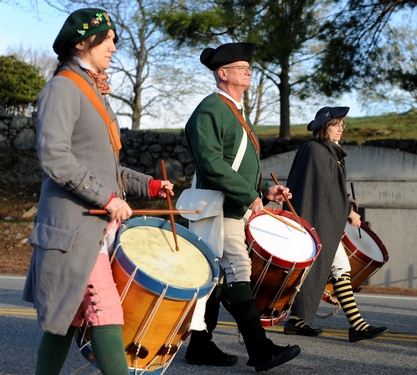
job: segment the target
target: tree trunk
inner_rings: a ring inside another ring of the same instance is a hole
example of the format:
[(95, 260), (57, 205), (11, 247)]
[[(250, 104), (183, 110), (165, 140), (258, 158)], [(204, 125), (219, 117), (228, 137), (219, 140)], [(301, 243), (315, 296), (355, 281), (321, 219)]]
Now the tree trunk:
[(280, 76), (280, 83), (278, 86), (280, 94), (280, 124), (279, 139), (291, 139), (290, 128), (290, 99), (291, 87), (289, 83), (289, 78), (288, 69), (284, 69), (285, 64), (282, 64), (282, 73), (278, 76)]

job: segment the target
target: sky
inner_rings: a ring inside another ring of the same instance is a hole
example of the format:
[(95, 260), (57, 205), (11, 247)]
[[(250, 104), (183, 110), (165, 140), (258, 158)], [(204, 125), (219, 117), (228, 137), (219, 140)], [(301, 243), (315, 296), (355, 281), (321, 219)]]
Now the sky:
[[(0, 24), (0, 56), (6, 52), (8, 47), (17, 47), (38, 48), (42, 50), (50, 50), (52, 53), (52, 46), (56, 36), (60, 30), (68, 15), (59, 12), (53, 9), (41, 0), (38, 0), (38, 11), (30, 8), (30, 0), (28, 0), (23, 10), (22, 7), (14, 7), (0, 2), (0, 13), (2, 17)], [(351, 94), (343, 97), (340, 101), (340, 106), (350, 106), (349, 117), (357, 117), (366, 116), (366, 113), (360, 109), (354, 96)], [(313, 118), (300, 118), (300, 123), (307, 123)], [(140, 129), (145, 129), (152, 126), (144, 124)], [(124, 127), (123, 122), (120, 126)]]

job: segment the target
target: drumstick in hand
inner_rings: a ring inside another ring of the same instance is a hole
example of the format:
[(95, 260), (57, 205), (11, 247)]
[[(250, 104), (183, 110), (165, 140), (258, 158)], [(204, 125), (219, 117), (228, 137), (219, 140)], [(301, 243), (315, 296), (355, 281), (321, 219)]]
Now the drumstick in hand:
[[(352, 197), (356, 202), (354, 187), (353, 183), (351, 181), (351, 187)], [(360, 227), (359, 226), (358, 231), (359, 236), (360, 240), (362, 238), (361, 233)], [(354, 204), (354, 208), (353, 208), (355, 212), (357, 212), (356, 207)]]
[[(296, 220), (301, 227), (302, 228), (304, 228), (295, 210), (289, 200), (286, 193), (283, 192), (282, 194), (283, 196), (285, 201), (290, 209)], [(270, 174), (274, 181), (276, 185), (280, 185), (278, 180), (274, 173), (272, 171), (271, 174)]]
[[(200, 214), (202, 210), (178, 210), (174, 209), (170, 210), (166, 209), (132, 209), (132, 215), (157, 215), (182, 214)], [(108, 211), (104, 209), (89, 209), (88, 212), (91, 215), (104, 215), (108, 214)]]
[[(171, 224), (172, 232), (174, 237), (175, 247), (177, 251), (179, 251), (179, 247), (177, 239), (176, 229), (174, 216), (175, 215), (171, 214), (169, 215)], [(166, 171), (165, 166), (164, 160), (161, 159), (160, 163), (161, 165), (162, 177), (164, 180), (168, 180)], [(168, 190), (166, 190), (166, 197), (168, 205), (168, 209), (172, 211), (172, 206), (171, 197)]]

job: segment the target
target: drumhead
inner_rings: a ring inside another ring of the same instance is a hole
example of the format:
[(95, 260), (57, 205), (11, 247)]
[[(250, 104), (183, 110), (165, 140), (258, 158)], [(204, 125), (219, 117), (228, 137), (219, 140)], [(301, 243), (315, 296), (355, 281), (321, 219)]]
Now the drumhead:
[(179, 252), (175, 248), (175, 244), (172, 232), (162, 228), (147, 226), (136, 226), (123, 231), (120, 236), (120, 240), (123, 250), (126, 255), (140, 270), (153, 278), (170, 285), (182, 288), (198, 288), (210, 284), (213, 279), (212, 271), (209, 263), (206, 258), (199, 249), (187, 240), (179, 235), (177, 237)]
[[(316, 244), (313, 238), (305, 228), (303, 233), (268, 215), (263, 214), (254, 217), (250, 222), (249, 230), (257, 244), (269, 253), (281, 259), (292, 262), (302, 262), (313, 259), (317, 254)], [(287, 217), (282, 218), (298, 228), (301, 228), (297, 222)]]
[[(346, 224), (345, 230), (345, 234), (356, 249), (370, 258), (379, 262), (385, 262), (384, 256), (379, 246), (363, 227), (361, 227), (361, 238), (359, 237), (359, 233), (358, 228), (350, 224)], [(352, 251), (354, 249), (349, 249)]]

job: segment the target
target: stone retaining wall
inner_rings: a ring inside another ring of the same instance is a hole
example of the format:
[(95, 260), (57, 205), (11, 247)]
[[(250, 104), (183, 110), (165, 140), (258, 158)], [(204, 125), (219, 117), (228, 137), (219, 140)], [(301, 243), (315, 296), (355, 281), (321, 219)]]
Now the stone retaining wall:
[[(191, 159), (187, 146), (184, 132), (176, 133), (165, 131), (151, 131), (145, 130), (137, 131), (121, 129), (121, 139), (123, 147), (120, 157), (123, 165), (156, 177), (160, 177), (160, 170), (159, 163), (162, 158), (165, 163), (167, 174), (172, 181), (188, 180), (194, 174), (194, 165)], [(27, 152), (35, 150), (36, 134), (36, 112), (30, 117), (9, 115), (0, 113), (0, 149), (12, 149), (15, 157), (18, 150), (23, 150)], [(261, 159), (265, 159), (271, 156), (298, 149), (304, 140), (297, 137), (290, 140), (284, 140), (277, 138), (271, 138), (265, 141), (261, 140)], [(396, 149), (417, 154), (417, 140), (405, 140), (385, 139), (364, 142), (364, 145)], [(28, 165), (28, 173), (32, 176), (36, 175), (40, 178), (41, 174), (33, 170), (33, 165)], [(17, 180), (19, 175), (14, 176)]]

